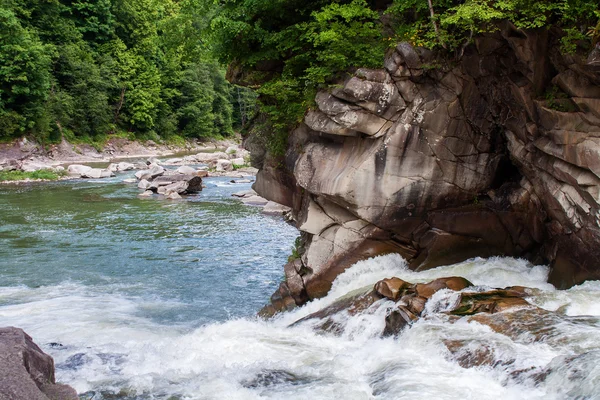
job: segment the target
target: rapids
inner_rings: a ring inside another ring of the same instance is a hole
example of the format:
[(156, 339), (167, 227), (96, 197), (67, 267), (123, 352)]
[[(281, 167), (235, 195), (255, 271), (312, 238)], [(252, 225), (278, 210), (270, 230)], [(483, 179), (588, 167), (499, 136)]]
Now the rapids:
[[(545, 282), (549, 268), (510, 258), (475, 259), (422, 272), (409, 271), (400, 255), (387, 255), (359, 262), (337, 278), (329, 295), (266, 322), (253, 316), (282, 278), (282, 266), (297, 232), (278, 219), (261, 215), (256, 209), (242, 206), (228, 196), (241, 185), (228, 185), (226, 179), (207, 179), (208, 187), (199, 195), (178, 203), (135, 199), (136, 191), (118, 181), (62, 183), (0, 189), (1, 220), (0, 237), (0, 325), (21, 327), (56, 360), (57, 379), (76, 388), (82, 399), (389, 399), (412, 398), (447, 399), (600, 399), (600, 282), (591, 282), (560, 292)], [(393, 275), (410, 282), (425, 282), (440, 277), (457, 275), (467, 278), (480, 289), (520, 285), (537, 289), (528, 301), (555, 314), (542, 322), (544, 334), (503, 335), (482, 324), (464, 319), (453, 321), (442, 312), (455, 293), (440, 290), (426, 305), (426, 315), (396, 337), (381, 338), (389, 301), (381, 300), (363, 314), (341, 317), (345, 329), (341, 336), (315, 331), (310, 320), (290, 327), (293, 322), (333, 303), (336, 299), (372, 286), (376, 281)], [(465, 369), (447, 348), (448, 341), (464, 341), (473, 352), (483, 348), (498, 362)]]

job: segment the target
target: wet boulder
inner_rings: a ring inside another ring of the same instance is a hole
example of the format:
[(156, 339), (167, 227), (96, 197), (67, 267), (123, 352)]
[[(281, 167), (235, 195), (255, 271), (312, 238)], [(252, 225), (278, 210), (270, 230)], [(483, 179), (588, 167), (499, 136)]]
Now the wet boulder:
[(382, 296), (394, 301), (398, 300), (404, 291), (410, 287), (410, 283), (404, 281), (398, 278), (394, 277), (379, 281), (375, 286), (374, 290)]
[(448, 278), (440, 278), (430, 282), (422, 284), (418, 284), (415, 286), (415, 290), (418, 295), (425, 298), (429, 298), (436, 292), (442, 289), (450, 289), (455, 291), (459, 291), (465, 288), (474, 285), (464, 278), (460, 277), (450, 277)]
[(196, 175), (175, 174), (171, 175), (165, 175), (157, 177), (150, 182), (149, 189), (157, 193), (167, 195), (171, 194), (171, 193), (186, 194), (196, 193), (202, 190), (202, 178)]
[(54, 362), (51, 356), (44, 353), (23, 330), (12, 327), (0, 328), (0, 400), (77, 400), (78, 396), (75, 390), (67, 385), (57, 384), (55, 378)]

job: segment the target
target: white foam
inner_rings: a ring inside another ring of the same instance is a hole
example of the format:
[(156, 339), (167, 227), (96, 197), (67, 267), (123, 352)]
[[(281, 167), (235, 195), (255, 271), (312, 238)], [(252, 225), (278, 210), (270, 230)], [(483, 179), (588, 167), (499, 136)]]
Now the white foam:
[[(600, 309), (600, 282), (589, 282), (566, 291), (556, 291), (545, 283), (548, 268), (532, 266), (524, 261), (505, 258), (479, 259), (422, 272), (410, 272), (399, 255), (388, 255), (360, 262), (338, 277), (329, 295), (272, 321), (241, 319), (207, 325), (197, 329), (160, 324), (142, 316), (140, 310), (175, 306), (164, 301), (124, 296), (70, 282), (55, 286), (31, 289), (26, 287), (0, 288), (0, 298), (5, 305), (0, 307), (2, 325), (21, 326), (56, 359), (58, 380), (71, 384), (80, 392), (106, 390), (117, 392), (124, 390), (133, 395), (164, 398), (175, 395), (185, 399), (378, 399), (417, 398), (450, 399), (559, 399), (577, 396), (594, 398), (596, 385), (588, 384), (569, 384), (569, 371), (583, 370), (591, 382), (597, 382), (600, 376), (593, 353), (600, 341), (600, 329), (594, 319), (549, 321), (556, 334), (541, 341), (532, 341), (527, 337), (512, 339), (484, 325), (463, 320), (452, 322), (442, 312), (457, 296), (450, 291), (439, 291), (427, 305), (426, 316), (395, 338), (381, 338), (385, 317), (393, 303), (385, 300), (377, 302), (364, 313), (353, 316), (342, 313), (336, 318), (346, 329), (339, 336), (312, 331), (310, 324), (301, 324), (288, 328), (289, 323), (331, 304), (337, 299), (359, 289), (369, 290), (381, 278), (396, 276), (411, 282), (421, 282), (445, 276), (462, 275), (477, 285), (496, 287), (515, 285), (534, 286), (541, 291), (531, 299), (541, 304), (567, 308), (569, 315), (592, 314)], [(447, 341), (464, 341), (472, 351), (485, 346), (501, 364), (462, 369), (446, 346)], [(536, 385), (533, 376), (564, 357), (587, 352), (592, 354), (564, 373), (551, 373), (547, 382)], [(257, 376), (271, 376), (260, 385)], [(61, 343), (63, 347), (47, 345), (51, 342)]]

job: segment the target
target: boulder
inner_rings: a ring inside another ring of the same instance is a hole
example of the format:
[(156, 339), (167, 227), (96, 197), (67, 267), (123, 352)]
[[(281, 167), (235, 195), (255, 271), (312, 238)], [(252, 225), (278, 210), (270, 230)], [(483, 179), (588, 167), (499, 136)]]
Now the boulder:
[(261, 212), (264, 214), (271, 215), (282, 215), (291, 211), (291, 208), (271, 201), (268, 201), (264, 207)]
[[(346, 314), (353, 315), (365, 312), (370, 308), (378, 305), (387, 309), (384, 328), (381, 332), (382, 336), (389, 336), (396, 335), (415, 321), (420, 318), (424, 310), (427, 299), (419, 294), (417, 288), (422, 287), (431, 288), (432, 292), (427, 294), (431, 297), (436, 292), (443, 289), (462, 290), (471, 285), (469, 281), (461, 277), (440, 278), (430, 282), (419, 284), (413, 284), (396, 277), (380, 280), (376, 283), (373, 290), (343, 297), (326, 307), (297, 321), (293, 325), (309, 320), (314, 329), (343, 334), (344, 326), (340, 321), (346, 320), (336, 316)], [(461, 292), (456, 302), (448, 304), (445, 310), (439, 312), (456, 317), (461, 316), (470, 317), (474, 320), (483, 321), (496, 330), (495, 326), (507, 319), (502, 316), (495, 319), (484, 316), (501, 313), (517, 311), (523, 309), (540, 310), (523, 299), (528, 295), (530, 289), (519, 287), (504, 288), (478, 292)], [(285, 298), (277, 298), (270, 309), (264, 308), (263, 315), (267, 316), (277, 311), (286, 302)], [(286, 265), (286, 278), (294, 275), (287, 272), (291, 268), (290, 263)], [(295, 304), (301, 304), (306, 300), (295, 298)], [(301, 285), (296, 291), (302, 292), (305, 287)], [(383, 305), (377, 302), (381, 300), (387, 300)], [(290, 287), (286, 285), (284, 288), (289, 291)], [(317, 324), (314, 320), (320, 320)]]
[(79, 400), (76, 391), (69, 386), (56, 383), (55, 378), (54, 362), (51, 356), (44, 353), (25, 332), (17, 328), (0, 328), (0, 400)]
[(118, 164), (114, 163), (112, 163), (108, 165), (107, 169), (113, 172), (117, 172), (118, 170)]
[(147, 190), (151, 187), (151, 183), (147, 180), (145, 179), (141, 179), (138, 184), (138, 188), (142, 189), (143, 190)]
[(163, 165), (175, 165), (183, 163), (183, 158), (172, 158), (165, 160), (163, 163)]
[(149, 180), (149, 181), (155, 178), (164, 174), (165, 173), (165, 169), (161, 166), (157, 165), (155, 165), (150, 168), (146, 170), (141, 170), (137, 172), (136, 171), (135, 177), (139, 180), (144, 180), (142, 179)]
[(176, 192), (180, 194), (189, 194), (198, 192), (202, 190), (202, 178), (196, 175), (174, 174), (176, 175), (160, 176), (151, 181), (149, 188), (150, 189), (162, 194), (167, 194), (171, 192)]
[(395, 301), (398, 300), (403, 293), (410, 285), (410, 284), (398, 278), (394, 277), (380, 281), (375, 285), (374, 290), (381, 296)]
[(157, 193), (167, 196), (173, 193), (182, 194), (187, 193), (189, 185), (187, 181), (180, 181), (172, 183), (167, 185), (157, 186)]
[(97, 179), (115, 176), (113, 172), (107, 169), (93, 168), (88, 166), (82, 165), (73, 164), (68, 166), (67, 171), (69, 175), (73, 176), (77, 176), (83, 178)]
[(117, 171), (127, 171), (135, 169), (135, 165), (131, 163), (125, 162), (119, 162), (117, 165)]
[(230, 160), (233, 165), (238, 166), (242, 166), (246, 164), (244, 158), (235, 158)]
[(193, 168), (185, 165), (180, 167), (176, 170), (177, 173), (191, 175), (197, 174), (197, 170)]
[(151, 165), (149, 166), (156, 165), (160, 165), (163, 163), (160, 160), (155, 157), (151, 157), (146, 160), (146, 164)]
[(67, 171), (69, 175), (81, 177), (85, 174), (92, 170), (92, 167), (86, 166), (85, 165), (73, 164), (74, 165), (70, 165), (67, 167)]
[(224, 159), (220, 159), (216, 161), (216, 172), (232, 171), (233, 169), (232, 162), (228, 160)]
[(174, 200), (182, 199), (182, 197), (176, 192), (171, 192), (167, 196), (166, 195), (167, 199)]

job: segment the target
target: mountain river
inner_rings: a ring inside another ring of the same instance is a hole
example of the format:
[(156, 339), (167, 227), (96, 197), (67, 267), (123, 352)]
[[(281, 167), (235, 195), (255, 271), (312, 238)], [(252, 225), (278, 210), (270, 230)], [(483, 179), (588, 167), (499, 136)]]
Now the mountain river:
[[(138, 198), (135, 185), (121, 183), (131, 172), (104, 180), (82, 180), (0, 187), (0, 326), (21, 326), (56, 362), (57, 380), (75, 387), (82, 399), (157, 399), (166, 400), (219, 399), (461, 399), (600, 399), (600, 282), (589, 282), (562, 292), (546, 283), (548, 268), (509, 258), (476, 259), (419, 273), (408, 270), (399, 255), (387, 255), (357, 263), (338, 278), (328, 296), (268, 321), (254, 317), (283, 278), (283, 267), (298, 232), (280, 218), (262, 215), (258, 208), (243, 205), (230, 195), (251, 185), (228, 183), (232, 178), (206, 178), (203, 192), (177, 201)], [(295, 321), (330, 304), (348, 293), (371, 286), (381, 278), (396, 276), (413, 283), (456, 274), (465, 277), (480, 288), (520, 285), (537, 289), (528, 300), (553, 314), (537, 324), (535, 335), (525, 330), (517, 335), (506, 335), (474, 321), (452, 320), (442, 312), (452, 294), (441, 290), (426, 304), (426, 315), (396, 337), (382, 338), (387, 300), (381, 300), (364, 313), (342, 318), (343, 334), (316, 331), (311, 320), (289, 327)], [(485, 348), (487, 356), (495, 361), (469, 367), (461, 366), (460, 355), (449, 352), (448, 342), (464, 342), (473, 353)]]

